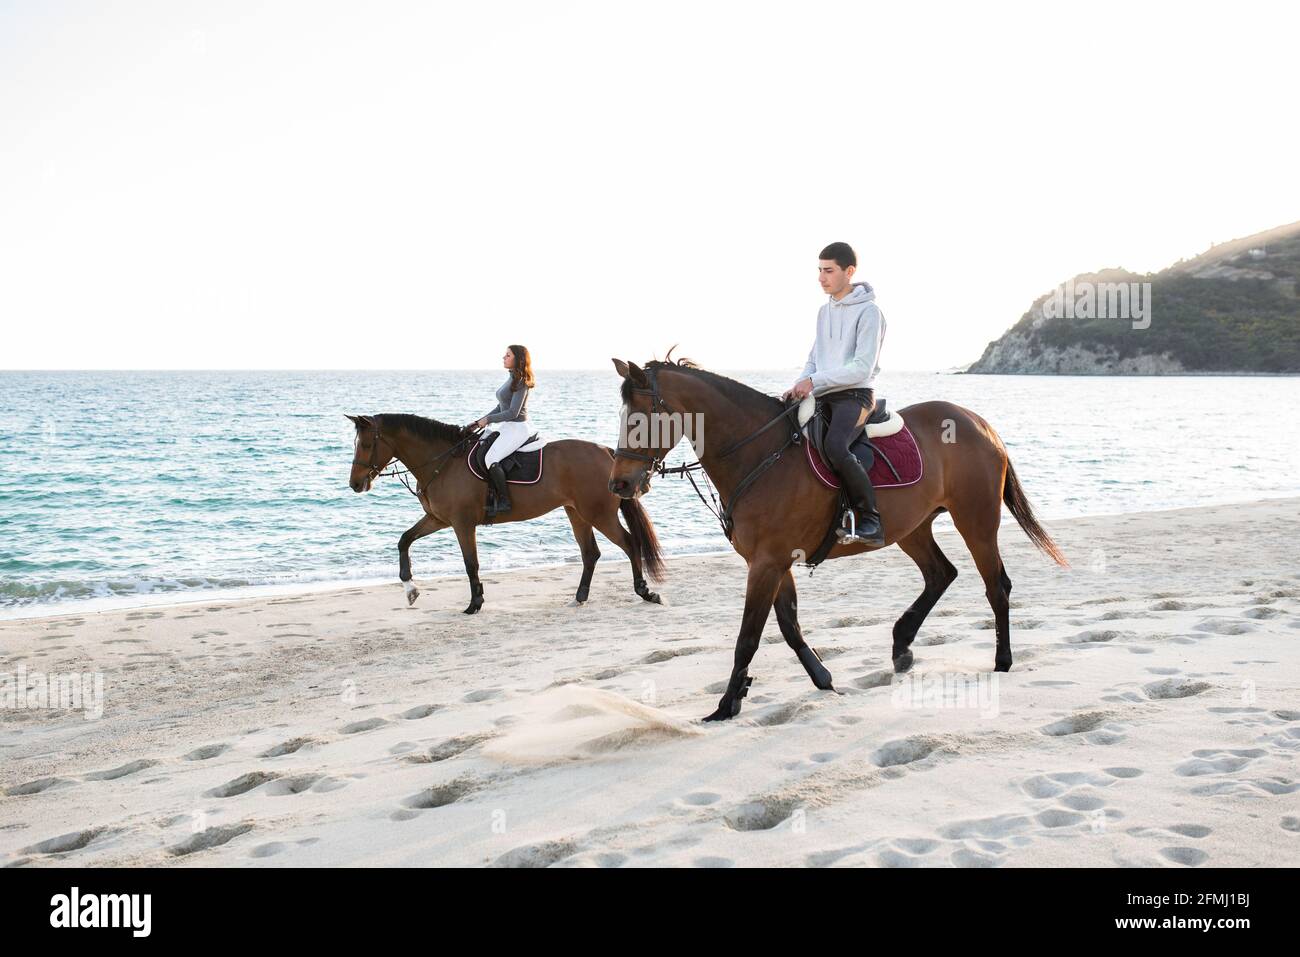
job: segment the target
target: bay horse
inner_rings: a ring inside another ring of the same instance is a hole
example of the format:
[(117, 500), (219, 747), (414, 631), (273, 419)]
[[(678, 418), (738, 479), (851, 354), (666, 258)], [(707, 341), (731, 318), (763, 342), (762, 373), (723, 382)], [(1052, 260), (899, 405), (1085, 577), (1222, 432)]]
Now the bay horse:
[[(392, 414), (346, 416), (357, 428), (349, 484), (355, 493), (368, 492), (374, 479), (386, 470), (395, 460), (417, 479), (416, 494), (426, 514), (399, 539), (399, 578), (405, 585), (409, 605), (420, 595), (412, 582), (409, 548), (415, 540), (447, 527), (455, 529), (471, 590), (471, 601), (464, 614), (478, 613), (484, 602), (484, 589), (479, 577), (476, 529), (485, 519), (487, 485), (470, 471), (464, 457), (477, 432), (421, 416)], [(545, 444), (543, 473), (536, 483), (511, 486), (512, 510), (493, 518), (493, 523), (526, 521), (564, 506), (582, 557), (583, 571), (575, 599), (585, 603), (599, 553), (593, 527), (625, 551), (631, 561), (635, 593), (648, 602), (661, 603), (660, 596), (649, 588), (645, 575), (657, 582), (663, 579), (662, 553), (652, 522), (640, 503), (614, 496), (607, 487), (607, 471), (613, 460), (612, 449), (582, 440), (555, 440)], [(627, 523), (626, 530), (618, 519), (620, 512)]]
[[(793, 563), (817, 550), (838, 514), (838, 493), (819, 482), (801, 454), (781, 454), (795, 443), (794, 406), (682, 359), (638, 365), (615, 358), (614, 364), (621, 377), (624, 422), (635, 412), (646, 421), (658, 415), (703, 423), (694, 450), (726, 509), (719, 516), (730, 521), (732, 546), (748, 563), (745, 605), (730, 680), (716, 710), (704, 720), (725, 720), (738, 714), (752, 679), (747, 672), (773, 605), (782, 635), (819, 690), (834, 690), (831, 675), (803, 638), (798, 621)], [(916, 441), (923, 463), (923, 478), (909, 486), (876, 490), (885, 536), (885, 544), (836, 543), (826, 556), (835, 559), (897, 544), (921, 569), (925, 589), (893, 626), (892, 661), (896, 673), (906, 672), (913, 663), (911, 644), (923, 620), (958, 574), (932, 536), (934, 517), (947, 511), (976, 563), (996, 624), (995, 671), (1010, 670), (1009, 596), (1012, 585), (1000, 558), (997, 537), (1004, 502), (1032, 542), (1062, 567), (1069, 567), (1064, 555), (1036, 519), (999, 436), (981, 416), (949, 402), (928, 401), (899, 410)], [(631, 501), (649, 490), (651, 476), (671, 449), (646, 444), (644, 451), (619, 445), (610, 474), (609, 490)], [(674, 444), (681, 437), (670, 433), (663, 441)]]

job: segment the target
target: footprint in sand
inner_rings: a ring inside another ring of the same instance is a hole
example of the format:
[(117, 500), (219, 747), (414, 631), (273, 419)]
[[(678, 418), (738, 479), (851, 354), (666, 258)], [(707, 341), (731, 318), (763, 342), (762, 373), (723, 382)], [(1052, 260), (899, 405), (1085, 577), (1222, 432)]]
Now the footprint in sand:
[(143, 759), (128, 763), (113, 769), (85, 774), (85, 780), (113, 780), (130, 775), (159, 764), (157, 760)]
[(1143, 686), (1143, 690), (1147, 697), (1154, 700), (1178, 699), (1198, 695), (1213, 687), (1208, 683), (1180, 677), (1172, 677)]
[(258, 756), (264, 758), (273, 758), (295, 753), (305, 747), (312, 746), (319, 743), (310, 737), (297, 737), (275, 745), (262, 752)]
[(224, 753), (230, 749), (230, 745), (226, 743), (215, 743), (202, 746), (184, 755), (184, 760), (191, 761), (197, 761), (208, 760)]
[(1209, 855), (1205, 851), (1195, 848), (1183, 846), (1174, 846), (1161, 849), (1159, 853), (1166, 859), (1173, 863), (1188, 866), (1198, 866), (1208, 860)]
[(402, 759), (409, 763), (435, 763), (451, 759), (496, 736), (493, 732), (484, 732), (453, 737), (433, 746), (425, 754), (408, 756)]
[(232, 797), (243, 794), (266, 783), (277, 779), (279, 775), (269, 772), (255, 771), (240, 776), (205, 792), (205, 796), (220, 798)]
[(382, 718), (376, 717), (344, 725), (339, 731), (344, 734), (353, 734), (367, 732), (389, 724), (390, 722)]
[(1257, 796), (1261, 794), (1272, 796), (1285, 796), (1300, 791), (1300, 783), (1284, 777), (1274, 777), (1249, 780), (1230, 780), (1205, 785), (1192, 788), (1191, 793), (1198, 796), (1217, 796), (1234, 795)]
[(301, 794), (309, 790), (315, 793), (324, 793), (346, 787), (346, 782), (320, 774), (309, 773), (299, 775), (282, 777), (272, 782), (265, 788), (264, 793), (274, 796), (284, 796)]
[(1191, 777), (1215, 774), (1234, 773), (1243, 769), (1252, 761), (1267, 754), (1265, 750), (1257, 749), (1233, 750), (1219, 750), (1203, 749), (1191, 752), (1194, 757), (1175, 766), (1174, 773), (1180, 776)]
[(1248, 634), (1257, 630), (1257, 626), (1248, 622), (1224, 618), (1206, 618), (1192, 628), (1196, 631), (1225, 636)]
[(643, 657), (640, 663), (647, 664), (653, 664), (665, 662), (677, 657), (699, 654), (709, 649), (699, 646), (657, 650)]
[(292, 842), (283, 842), (275, 841), (256, 846), (250, 851), (249, 856), (255, 858), (267, 858), (298, 847), (308, 846), (319, 842), (320, 838), (310, 838)]
[(424, 704), (409, 709), (401, 713), (400, 717), (406, 720), (417, 720), (425, 718), (442, 708), (442, 705), (436, 704)]
[(746, 831), (771, 830), (788, 819), (800, 805), (798, 801), (792, 798), (758, 798), (739, 805), (726, 813), (723, 818), (725, 824), (734, 830)]
[(227, 826), (209, 828), (188, 838), (179, 844), (167, 849), (168, 853), (174, 856), (185, 856), (200, 851), (225, 844), (237, 837), (254, 829), (250, 822)]
[(1130, 631), (1110, 630), (1086, 630), (1066, 639), (1066, 643), (1084, 646), (1103, 644), (1118, 640), (1129, 640), (1137, 637), (1135, 633)]
[(939, 737), (918, 735), (885, 743), (872, 754), (869, 760), (879, 768), (888, 768), (912, 764), (922, 760), (941, 750), (943, 742)]
[(949, 823), (937, 829), (940, 836), (950, 840), (962, 840), (978, 838), (1001, 839), (1021, 834), (1031, 827), (1032, 821), (1028, 816), (1020, 814), (1006, 814), (994, 817), (979, 819), (971, 819)]
[(891, 670), (879, 670), (851, 680), (850, 684), (858, 689), (868, 690), (893, 684), (895, 673)]
[(1244, 617), (1257, 620), (1267, 620), (1282, 616), (1286, 613), (1281, 610), (1273, 607), (1265, 606), (1262, 606), (1249, 609), (1242, 613)]
[(8, 796), (17, 796), (37, 794), (56, 787), (69, 786), (74, 782), (65, 779), (54, 777), (48, 777), (10, 787), (4, 792)]
[[(483, 788), (486, 783), (476, 778), (463, 776), (446, 783), (427, 788), (406, 799), (403, 803), (406, 807), (417, 811), (443, 807), (462, 800)], [(394, 816), (395, 819), (405, 820), (414, 815), (408, 813), (398, 812), (401, 817)]]
[[(787, 724), (815, 711), (817, 707), (811, 703), (795, 701), (780, 705), (758, 713), (748, 720), (753, 724), (764, 727), (774, 727)], [(763, 698), (755, 697), (751, 701), (762, 702)]]
[(1200, 603), (1191, 603), (1176, 599), (1164, 599), (1151, 606), (1151, 611), (1174, 611), (1195, 610), (1205, 606)]
[(578, 847), (575, 842), (568, 840), (557, 840), (522, 846), (511, 850), (497, 858), (490, 866), (495, 867), (524, 868), (535, 868), (548, 867), (577, 852)]
[(1121, 730), (1124, 726), (1111, 721), (1111, 713), (1102, 711), (1088, 711), (1075, 713), (1041, 728), (1039, 732), (1052, 737), (1062, 737), (1074, 735), (1083, 735), (1085, 740), (1093, 744), (1106, 745), (1113, 744), (1123, 739)]
[(692, 792), (675, 799), (682, 804), (693, 807), (700, 807), (714, 804), (721, 800), (721, 795), (713, 792), (701, 791), (697, 792)]
[(106, 833), (113, 833), (104, 828), (93, 828), (73, 832), (54, 837), (21, 849), (18, 853), (25, 854), (64, 854), (84, 848), (97, 838)]
[(960, 640), (951, 636), (944, 634), (936, 634), (918, 638), (914, 640), (913, 645), (921, 647), (929, 647), (941, 645)]

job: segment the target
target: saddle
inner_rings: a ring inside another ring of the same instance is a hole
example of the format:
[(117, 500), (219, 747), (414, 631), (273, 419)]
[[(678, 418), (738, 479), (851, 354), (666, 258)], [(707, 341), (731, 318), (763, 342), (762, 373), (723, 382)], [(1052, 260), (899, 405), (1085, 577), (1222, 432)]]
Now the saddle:
[[(861, 435), (855, 440), (850, 449), (868, 472), (875, 489), (913, 484), (921, 478), (923, 463), (914, 437), (900, 414), (888, 410), (884, 399), (878, 400)], [(801, 402), (797, 414), (797, 423), (802, 430), (809, 467), (823, 484), (839, 493), (837, 516), (831, 523), (820, 545), (804, 563), (814, 569), (825, 559), (838, 540), (837, 532), (853, 513), (845, 490), (827, 463), (823, 445), (830, 418), (830, 408), (810, 395)]]
[[(881, 398), (876, 403), (863, 432), (849, 448), (868, 472), (872, 469), (879, 447), (870, 440), (894, 435), (903, 430), (905, 425), (901, 416), (887, 409), (887, 401)], [(802, 400), (798, 412), (798, 422), (806, 438), (823, 462), (827, 461), (823, 444), (830, 421), (830, 408), (823, 402), (810, 395)]]
[[(517, 450), (499, 463), (506, 475), (508, 484), (533, 484), (541, 479), (545, 441), (534, 434)], [(496, 432), (489, 432), (472, 446), (467, 454), (467, 464), (472, 474), (480, 480), (486, 482), (487, 468), (485, 464), (485, 454), (500, 435)]]

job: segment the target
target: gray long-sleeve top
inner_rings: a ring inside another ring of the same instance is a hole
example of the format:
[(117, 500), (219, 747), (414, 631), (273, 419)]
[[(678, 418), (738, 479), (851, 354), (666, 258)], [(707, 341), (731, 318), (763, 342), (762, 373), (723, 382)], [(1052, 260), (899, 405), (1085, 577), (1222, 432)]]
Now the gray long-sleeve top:
[(511, 392), (511, 387), (513, 380), (513, 375), (508, 377), (505, 383), (496, 391), (497, 405), (494, 409), (482, 417), (488, 423), (498, 423), (512, 421), (526, 421), (528, 417), (526, 409), (528, 395), (531, 390), (522, 384), (516, 391)]

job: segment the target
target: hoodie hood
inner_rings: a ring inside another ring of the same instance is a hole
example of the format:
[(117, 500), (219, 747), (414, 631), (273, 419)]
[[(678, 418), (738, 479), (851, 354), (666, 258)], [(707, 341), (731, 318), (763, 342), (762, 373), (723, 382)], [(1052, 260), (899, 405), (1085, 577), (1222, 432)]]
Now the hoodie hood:
[(853, 283), (849, 292), (844, 298), (838, 301), (828, 295), (828, 300), (831, 305), (847, 306), (852, 305), (859, 305), (863, 303), (874, 301), (875, 297), (874, 290), (870, 283), (865, 281)]

